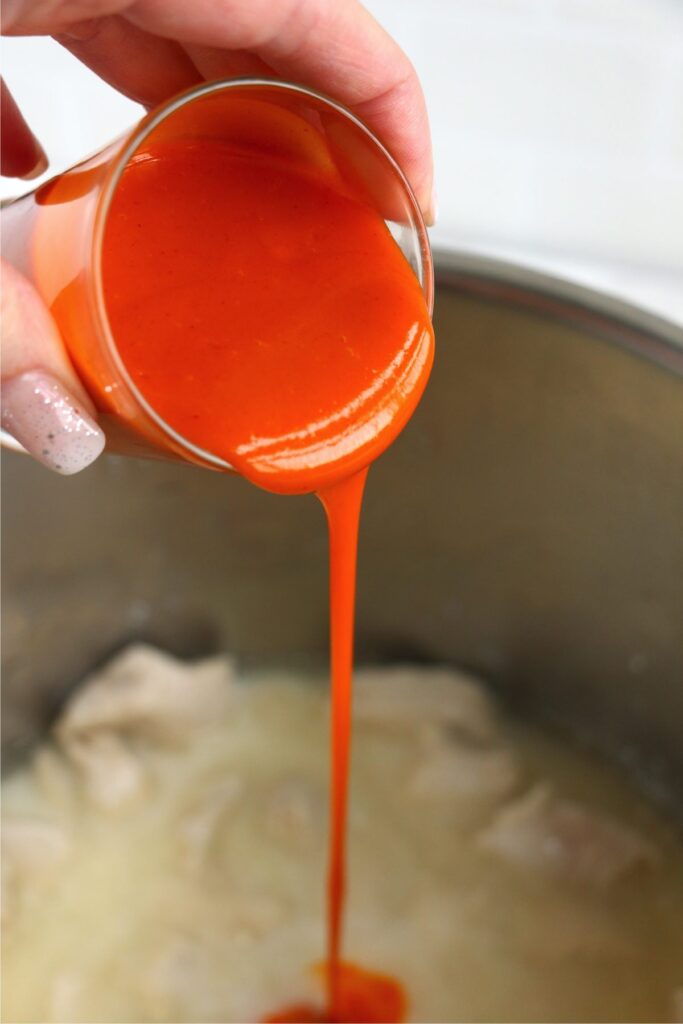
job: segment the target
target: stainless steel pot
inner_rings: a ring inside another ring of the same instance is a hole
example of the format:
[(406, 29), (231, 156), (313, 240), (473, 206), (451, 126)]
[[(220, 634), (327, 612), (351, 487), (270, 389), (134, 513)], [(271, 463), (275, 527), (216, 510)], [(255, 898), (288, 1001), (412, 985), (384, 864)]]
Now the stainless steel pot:
[[(361, 535), (357, 650), (361, 660), (453, 661), (481, 673), (517, 708), (568, 730), (637, 768), (651, 785), (683, 804), (683, 346), (683, 331), (619, 303), (517, 268), (443, 253), (437, 259), (437, 363), (424, 403), (406, 432), (371, 473)], [(57, 478), (18, 455), (4, 457), (4, 751), (14, 758), (42, 733), (67, 691), (83, 674), (131, 637), (150, 639), (184, 656), (225, 647), (249, 662), (321, 661), (327, 642), (325, 535), (322, 513), (314, 499), (272, 497), (237, 479), (184, 466), (106, 458), (76, 479)]]

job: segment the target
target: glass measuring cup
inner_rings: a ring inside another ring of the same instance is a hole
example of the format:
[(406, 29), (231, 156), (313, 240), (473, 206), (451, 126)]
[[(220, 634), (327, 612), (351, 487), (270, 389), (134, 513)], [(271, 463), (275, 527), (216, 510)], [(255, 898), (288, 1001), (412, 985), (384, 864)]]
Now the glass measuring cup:
[(127, 454), (174, 458), (225, 471), (231, 468), (225, 460), (185, 439), (161, 416), (140, 391), (124, 363), (109, 321), (102, 280), (102, 264), (108, 213), (123, 171), (143, 144), (180, 138), (223, 139), (255, 151), (265, 147), (299, 163), (329, 170), (380, 213), (420, 283), (430, 314), (433, 300), (432, 262), (426, 230), (417, 202), (398, 165), (369, 129), (343, 106), (305, 87), (267, 79), (239, 79), (207, 83), (182, 93), (146, 116), (129, 135), (2, 209), (3, 255), (32, 281), (53, 314), (71, 358), (98, 411), (109, 450)]

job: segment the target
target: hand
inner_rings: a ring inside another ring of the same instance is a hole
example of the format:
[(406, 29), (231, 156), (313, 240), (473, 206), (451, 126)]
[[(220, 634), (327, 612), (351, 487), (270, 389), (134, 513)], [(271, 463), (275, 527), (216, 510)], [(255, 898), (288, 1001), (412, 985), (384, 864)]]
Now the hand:
[[(131, 98), (151, 108), (181, 90), (206, 79), (259, 75), (281, 77), (317, 88), (347, 105), (372, 128), (402, 165), (429, 223), (434, 217), (431, 146), (425, 104), (417, 76), (407, 57), (357, 0), (176, 0), (3, 0), (3, 33), (13, 35), (48, 33), (106, 81)], [(38, 460), (62, 473), (75, 473), (93, 461), (104, 448), (104, 435), (94, 420), (94, 411), (63, 348), (54, 322), (31, 285), (12, 268), (3, 265), (2, 324), (2, 425)], [(2, 100), (2, 174), (28, 179), (38, 176), (48, 167), (45, 155), (3, 83)]]

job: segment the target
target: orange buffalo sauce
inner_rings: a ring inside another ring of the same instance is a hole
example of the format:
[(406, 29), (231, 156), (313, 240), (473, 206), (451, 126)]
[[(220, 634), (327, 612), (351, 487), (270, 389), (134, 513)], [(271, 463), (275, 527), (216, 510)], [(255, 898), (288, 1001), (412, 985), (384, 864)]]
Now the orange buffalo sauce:
[(350, 963), (339, 963), (337, 969), (337, 987), (333, 1004), (321, 1010), (305, 1003), (293, 1004), (281, 1011), (266, 1018), (266, 1024), (325, 1024), (329, 1021), (371, 1024), (389, 1024), (405, 1020), (407, 1002), (403, 988), (400, 983), (388, 976), (366, 970)]
[(248, 152), (218, 141), (177, 140), (158, 143), (137, 154), (125, 171), (109, 212), (103, 255), (103, 280), (109, 320), (122, 360), (140, 392), (167, 424), (196, 446), (220, 456), (258, 486), (281, 493), (316, 492), (325, 507), (329, 527), (332, 689), (331, 809), (328, 896), (327, 1004), (323, 1010), (295, 1006), (270, 1020), (389, 1021), (403, 1019), (405, 999), (398, 982), (341, 962), (350, 730), (357, 530), (367, 466), (391, 443), (411, 415), (426, 383), (433, 357), (433, 333), (420, 286), (380, 216), (324, 165), (313, 169), (265, 152)]

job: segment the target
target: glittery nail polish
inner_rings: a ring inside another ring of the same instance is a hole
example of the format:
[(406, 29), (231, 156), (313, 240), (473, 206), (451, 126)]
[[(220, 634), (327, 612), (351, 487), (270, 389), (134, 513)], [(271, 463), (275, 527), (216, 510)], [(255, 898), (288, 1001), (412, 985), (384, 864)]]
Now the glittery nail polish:
[(53, 376), (43, 371), (33, 370), (2, 382), (2, 427), (24, 447), (28, 453), (49, 468), (65, 475), (77, 473), (95, 460), (103, 450), (105, 442), (104, 434), (92, 417), (82, 408), (82, 404)]

